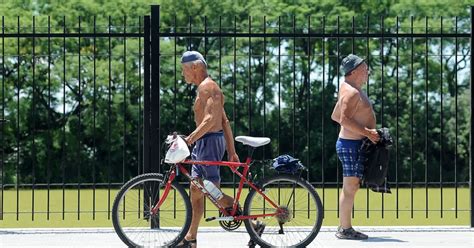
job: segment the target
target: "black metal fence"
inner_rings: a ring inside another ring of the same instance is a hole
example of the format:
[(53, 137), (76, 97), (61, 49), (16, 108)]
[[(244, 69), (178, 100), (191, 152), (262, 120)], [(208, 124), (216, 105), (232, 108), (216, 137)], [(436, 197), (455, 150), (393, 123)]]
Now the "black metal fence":
[[(9, 121), (2, 127), (1, 206), (5, 204), (4, 191), (15, 188), (16, 195), (16, 219), (22, 213), (19, 209), (21, 188), (32, 190), (31, 218), (35, 216), (34, 201), (36, 188), (48, 189), (48, 219), (49, 217), (49, 188), (62, 188), (62, 217), (65, 218), (65, 188), (76, 188), (78, 203), (85, 190), (92, 189), (93, 209), (83, 210), (77, 203), (77, 219), (86, 211), (95, 218), (96, 188), (107, 189), (107, 212), (110, 217), (111, 192), (132, 176), (145, 172), (160, 171), (161, 142), (167, 134), (176, 130), (187, 135), (194, 129), (192, 107), (195, 90), (184, 83), (180, 75), (180, 55), (186, 50), (198, 50), (207, 58), (211, 75), (221, 87), (226, 98), (225, 109), (232, 123), (234, 135), (269, 136), (273, 144), (256, 152), (256, 159), (269, 159), (286, 152), (300, 158), (309, 169), (305, 177), (318, 188), (324, 203), (328, 190), (341, 187), (342, 177), (334, 147), (339, 128), (330, 119), (340, 80), (339, 63), (350, 52), (365, 57), (372, 72), (367, 87), (368, 96), (374, 103), (378, 126), (387, 126), (395, 136), (388, 182), (396, 195), (396, 202), (388, 207), (382, 194), (380, 213), (409, 211), (412, 219), (416, 211), (423, 211), (428, 219), (434, 211), (442, 215), (448, 212), (469, 212), (473, 227), (472, 208), (473, 204), (471, 147), (472, 115), (470, 87), (472, 66), (472, 19), (448, 18), (396, 18), (360, 16), (349, 19), (327, 17), (298, 20), (294, 17), (281, 17), (277, 19), (229, 17), (214, 19), (191, 17), (187, 20), (167, 17), (161, 20), (159, 6), (151, 6), (151, 17), (109, 19), (104, 27), (96, 26), (96, 18), (81, 20), (72, 27), (66, 25), (66, 18), (57, 21), (54, 29), (49, 16), (40, 26), (34, 17), (28, 30), (22, 27), (19, 17), (15, 26), (7, 25), (2, 18), (2, 118)], [(471, 208), (458, 208), (459, 196), (458, 189), (470, 187)], [(401, 210), (399, 195), (401, 189), (408, 189), (410, 207)], [(424, 189), (424, 209), (414, 207), (418, 200), (414, 191)], [(236, 180), (229, 172), (221, 171), (225, 185), (232, 185)], [(454, 198), (454, 209), (443, 206), (446, 197)], [(255, 173), (263, 177), (269, 170), (260, 166)], [(430, 209), (429, 199), (439, 199), (436, 209)], [(369, 193), (367, 189), (366, 217), (370, 218)], [(241, 159), (246, 151), (236, 144)], [(433, 187), (439, 191), (433, 196)]]

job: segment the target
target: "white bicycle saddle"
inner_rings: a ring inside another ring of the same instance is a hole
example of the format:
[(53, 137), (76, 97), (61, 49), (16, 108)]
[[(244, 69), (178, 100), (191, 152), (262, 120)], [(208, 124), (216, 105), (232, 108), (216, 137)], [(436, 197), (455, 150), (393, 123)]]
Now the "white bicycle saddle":
[(242, 136), (238, 136), (234, 139), (239, 142), (240, 142), (245, 145), (248, 145), (255, 148), (255, 147), (259, 147), (267, 144), (270, 143), (271, 139), (267, 137), (260, 137)]

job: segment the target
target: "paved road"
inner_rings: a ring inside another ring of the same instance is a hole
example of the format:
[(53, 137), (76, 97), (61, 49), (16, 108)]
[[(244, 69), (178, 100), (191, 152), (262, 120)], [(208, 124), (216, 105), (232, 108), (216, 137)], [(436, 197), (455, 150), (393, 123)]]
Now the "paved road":
[[(463, 227), (362, 227), (357, 229), (367, 233), (370, 237), (368, 241), (357, 241), (339, 240), (334, 237), (335, 227), (323, 227), (316, 239), (309, 247), (316, 247), (320, 248), (333, 247), (355, 248), (388, 247), (441, 247), (445, 248), (452, 247), (461, 248), (474, 247), (474, 229)], [(123, 243), (119, 239), (112, 229), (89, 228), (71, 229), (4, 229), (0, 228), (0, 247), (104, 247), (124, 247)], [(198, 235), (199, 245), (200, 248), (235, 247), (246, 247), (248, 236), (243, 228), (231, 233), (222, 231), (220, 228), (201, 228)]]

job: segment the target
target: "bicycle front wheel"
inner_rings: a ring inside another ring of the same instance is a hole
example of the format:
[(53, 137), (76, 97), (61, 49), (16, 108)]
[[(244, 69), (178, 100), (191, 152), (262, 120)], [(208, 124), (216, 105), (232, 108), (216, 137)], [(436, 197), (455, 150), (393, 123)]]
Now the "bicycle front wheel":
[(321, 227), (323, 215), (323, 209), (320, 198), (312, 186), (306, 181), (300, 178), (289, 175), (280, 175), (263, 180), (260, 186), (263, 194), (277, 205), (276, 208), (259, 193), (254, 190), (250, 192), (245, 201), (244, 208), (244, 216), (263, 216), (244, 221), (247, 230), (252, 240), (262, 247), (304, 247), (310, 244), (316, 237)]
[(159, 174), (151, 173), (138, 176), (125, 183), (118, 193), (113, 204), (112, 220), (116, 232), (123, 242), (130, 247), (172, 247), (182, 240), (189, 229), (192, 215), (190, 200), (184, 188), (175, 181), (171, 184), (171, 188), (162, 205), (155, 214), (151, 211), (162, 198), (166, 184), (163, 180), (163, 176)]

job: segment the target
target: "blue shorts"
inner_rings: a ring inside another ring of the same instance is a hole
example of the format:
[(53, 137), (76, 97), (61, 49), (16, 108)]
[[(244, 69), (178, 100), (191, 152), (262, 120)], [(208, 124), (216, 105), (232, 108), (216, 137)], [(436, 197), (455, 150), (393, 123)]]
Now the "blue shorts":
[[(226, 145), (224, 135), (222, 131), (218, 132), (207, 133), (198, 140), (195, 145), (191, 155), (193, 160), (202, 161), (222, 161), (226, 149)], [(220, 166), (197, 165), (193, 165), (191, 175), (194, 178), (200, 178), (208, 180), (214, 183), (220, 184)]]
[(337, 155), (342, 164), (343, 173), (343, 177), (355, 177), (362, 178), (363, 176), (364, 168), (363, 161), (365, 161), (365, 155), (359, 151), (362, 144), (362, 140), (352, 140), (348, 139), (338, 138), (336, 145), (336, 149)]

